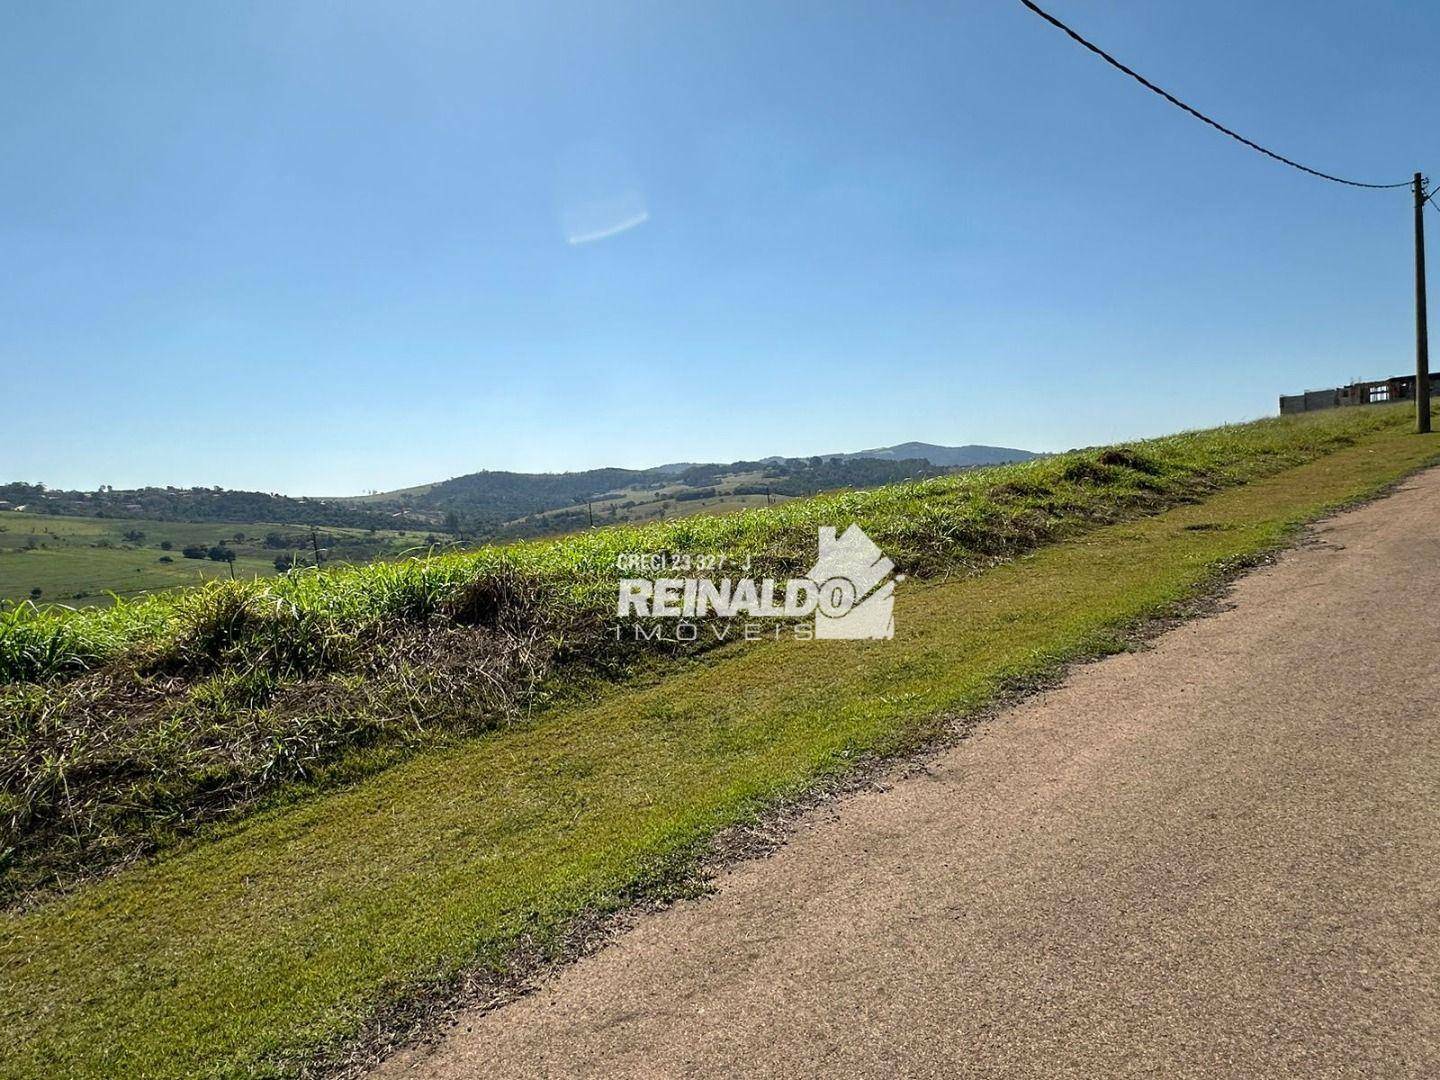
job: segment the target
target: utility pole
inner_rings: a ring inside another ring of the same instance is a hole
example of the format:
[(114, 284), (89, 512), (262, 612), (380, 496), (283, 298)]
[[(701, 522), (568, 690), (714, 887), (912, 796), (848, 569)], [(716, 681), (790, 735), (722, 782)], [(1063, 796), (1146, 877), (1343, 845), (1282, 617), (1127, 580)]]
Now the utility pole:
[(1424, 234), (1424, 207), (1426, 199), (1423, 176), (1418, 171), (1413, 176), (1416, 293), (1416, 432), (1423, 435), (1431, 431), (1430, 374), (1429, 370)]
[(311, 530), (312, 547), (314, 552), (315, 565), (318, 571), (320, 564), (320, 550), (318, 544), (318, 538), (316, 530), (312, 525)]

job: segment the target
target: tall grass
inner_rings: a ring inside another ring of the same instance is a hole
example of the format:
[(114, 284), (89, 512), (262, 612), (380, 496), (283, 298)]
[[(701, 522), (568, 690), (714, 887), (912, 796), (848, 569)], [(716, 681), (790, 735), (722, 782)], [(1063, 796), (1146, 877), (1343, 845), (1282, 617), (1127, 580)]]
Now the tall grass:
[(94, 609), (70, 610), (21, 604), (0, 614), (0, 688), (0, 891), (62, 880), (79, 868), (113, 862), (252, 805), (266, 794), (295, 781), (325, 782), (353, 767), (375, 767), (436, 734), (474, 732), (504, 721), (580, 667), (608, 674), (621, 657), (606, 631), (613, 617), (618, 556), (627, 553), (707, 553), (751, 563), (755, 574), (801, 574), (814, 562), (817, 526), (858, 524), (911, 576), (969, 572), (1092, 527), (1159, 510), (1308, 461), (1406, 421), (1402, 409), (1366, 408), (1259, 421), (865, 491), (838, 493), (724, 515), (599, 529), (572, 537), (245, 581), (219, 582)]

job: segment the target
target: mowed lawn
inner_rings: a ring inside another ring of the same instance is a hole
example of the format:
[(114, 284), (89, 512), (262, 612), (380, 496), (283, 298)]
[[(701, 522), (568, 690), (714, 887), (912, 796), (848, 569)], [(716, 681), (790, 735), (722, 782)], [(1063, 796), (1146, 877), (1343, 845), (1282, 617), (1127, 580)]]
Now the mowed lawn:
[(252, 818), (233, 830), (29, 912), (0, 916), (0, 1076), (157, 1077), (289, 1075), (319, 1049), (350, 1038), (380, 1008), (474, 965), (500, 966), (521, 937), (552, 941), (580, 912), (608, 910), (684, 883), (714, 833), (871, 755), (900, 752), (936, 734), (951, 717), (981, 708), (1009, 683), (1052, 670), (1068, 659), (1123, 647), (1125, 630), (1206, 587), (1225, 566), (1280, 544), (1294, 525), (1437, 460), (1437, 441), (1389, 431), (1295, 469), (1152, 518), (1101, 529), (971, 578), (930, 586), (908, 581), (898, 589), (896, 641), (771, 643), (728, 648), (644, 686), (622, 686), (456, 748), (427, 753), (345, 790)]

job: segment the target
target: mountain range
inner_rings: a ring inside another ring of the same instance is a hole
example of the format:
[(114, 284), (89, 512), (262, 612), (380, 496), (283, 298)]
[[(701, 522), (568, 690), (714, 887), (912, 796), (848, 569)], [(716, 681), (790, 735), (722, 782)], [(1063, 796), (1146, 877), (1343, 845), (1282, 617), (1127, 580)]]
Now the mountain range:
[(870, 458), (888, 460), (902, 460), (921, 459), (938, 466), (970, 468), (1029, 460), (1042, 456), (1031, 451), (975, 444), (951, 447), (921, 442), (907, 442), (901, 444), (840, 455), (846, 458)]
[(1029, 460), (1040, 455), (1021, 449), (976, 445), (952, 447), (913, 442), (887, 447), (803, 457), (776, 456), (725, 463), (675, 462), (640, 470), (609, 468), (561, 473), (478, 472), (427, 485), (362, 497), (360, 502), (398, 514), (430, 520), (438, 513), (446, 528), (467, 527), (478, 535), (534, 535), (580, 527), (599, 520), (642, 520), (681, 511), (733, 509), (845, 487), (871, 487), (963, 469)]
[(104, 487), (95, 492), (49, 490), (43, 485), (17, 483), (0, 485), (0, 510), (22, 508), (52, 514), (182, 521), (249, 522), (360, 527), (441, 529), (469, 539), (498, 539), (562, 532), (594, 524), (746, 508), (838, 488), (864, 488), (971, 468), (1028, 460), (1041, 455), (1021, 449), (976, 445), (950, 447), (917, 442), (854, 452), (716, 463), (677, 462), (646, 469), (603, 468), (565, 473), (526, 473), (486, 470), (391, 492), (344, 498), (295, 498), (276, 494), (208, 488), (157, 487), (123, 490)]

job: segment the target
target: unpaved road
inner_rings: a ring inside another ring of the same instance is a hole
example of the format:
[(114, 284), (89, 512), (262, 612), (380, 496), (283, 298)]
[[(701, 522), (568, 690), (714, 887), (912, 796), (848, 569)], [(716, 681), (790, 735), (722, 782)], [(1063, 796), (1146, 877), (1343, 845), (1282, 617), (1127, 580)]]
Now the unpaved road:
[(475, 1078), (534, 1076), (1440, 1077), (1440, 518), (1440, 470), (1432, 470), (1389, 498), (1321, 526), (1317, 540), (1237, 584), (1231, 609), (1168, 632), (1149, 650), (1078, 669), (1064, 686), (1009, 711), (890, 790), (853, 797), (809, 821), (781, 852), (725, 873), (716, 895), (659, 913), (528, 997), (491, 1013), (466, 1015), (440, 1046), (394, 1058), (380, 1070), (386, 1077)]

